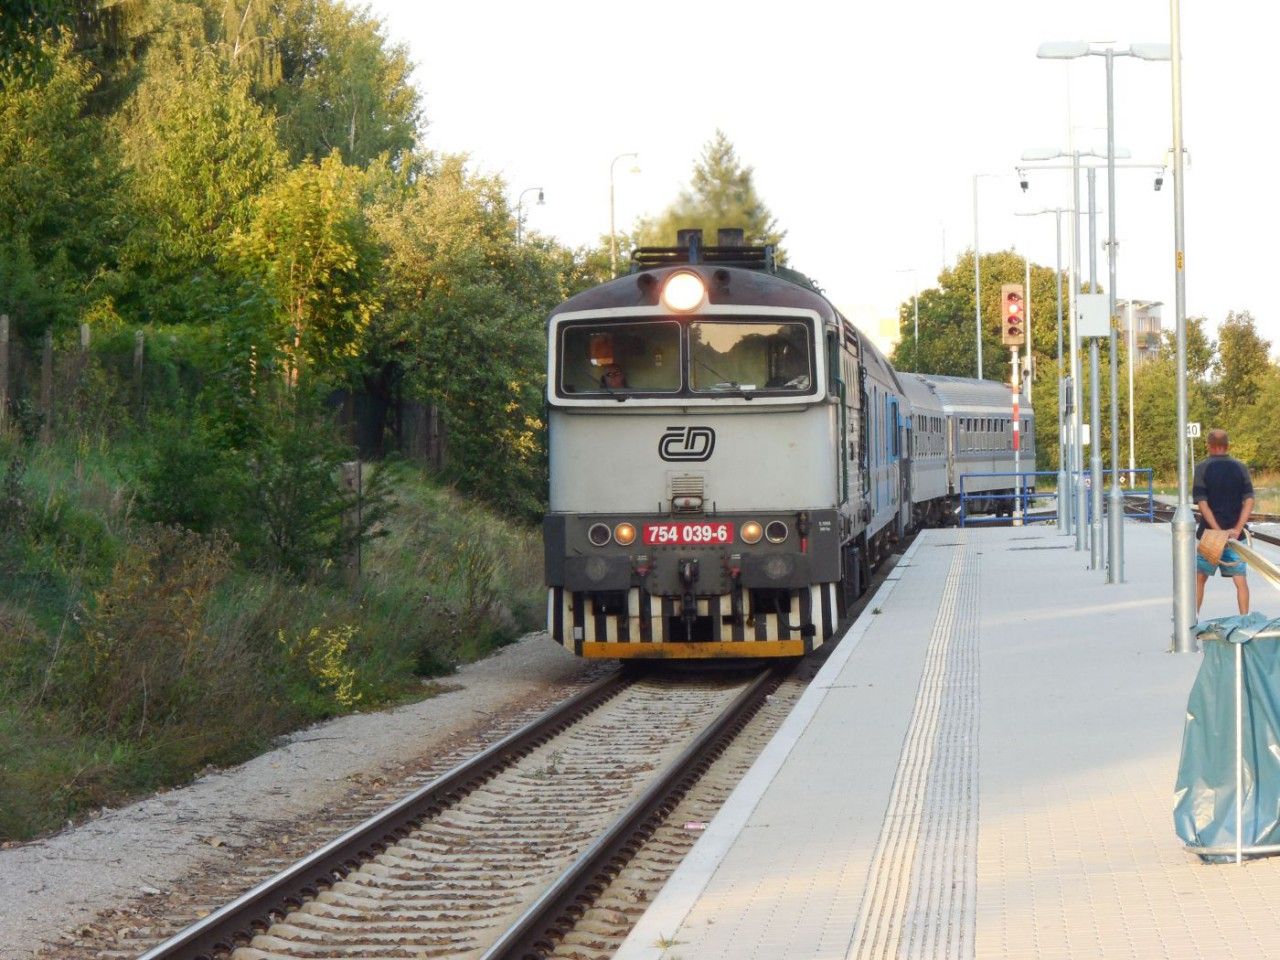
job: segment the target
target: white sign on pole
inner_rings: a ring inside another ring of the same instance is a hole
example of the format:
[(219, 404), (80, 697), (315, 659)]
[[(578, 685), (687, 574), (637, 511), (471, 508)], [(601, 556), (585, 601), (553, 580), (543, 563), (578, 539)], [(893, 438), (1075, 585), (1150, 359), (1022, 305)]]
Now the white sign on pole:
[(1187, 422), (1187, 438), (1194, 439), (1201, 437), (1201, 424), (1198, 422)]
[(1077, 299), (1077, 329), (1079, 337), (1108, 337), (1111, 329), (1108, 294), (1078, 294)]
[(1081, 423), (1081, 440), (1082, 446), (1090, 446), (1090, 423)]

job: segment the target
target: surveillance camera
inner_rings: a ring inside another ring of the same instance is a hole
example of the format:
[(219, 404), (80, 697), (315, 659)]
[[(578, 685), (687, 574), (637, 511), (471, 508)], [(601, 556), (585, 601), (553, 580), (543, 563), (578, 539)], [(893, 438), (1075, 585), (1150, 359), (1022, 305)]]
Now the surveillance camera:
[(1160, 191), (1162, 187), (1164, 178), (1163, 171), (1162, 173), (1157, 174), (1154, 181), (1154, 191)]
[(1019, 185), (1022, 191), (1025, 192), (1029, 189), (1029, 182), (1026, 178), (1019, 179)]

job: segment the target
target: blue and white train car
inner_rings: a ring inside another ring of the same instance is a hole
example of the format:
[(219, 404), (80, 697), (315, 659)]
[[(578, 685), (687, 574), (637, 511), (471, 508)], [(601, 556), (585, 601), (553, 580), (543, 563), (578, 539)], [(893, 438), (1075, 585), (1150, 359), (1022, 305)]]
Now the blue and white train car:
[[(1011, 514), (1014, 506), (1014, 437), (1011, 390), (1007, 385), (985, 380), (941, 375), (926, 375), (926, 379), (941, 401), (947, 428), (947, 500), (952, 513), (958, 512), (962, 475), (964, 492), (969, 495), (986, 493), (992, 495), (985, 500), (980, 496), (970, 501), (968, 508), (972, 513)], [(1022, 396), (1019, 417), (1019, 465), (1022, 472), (1035, 471), (1035, 417), (1028, 398)], [(1030, 492), (1035, 485), (1025, 482), (1025, 488)]]

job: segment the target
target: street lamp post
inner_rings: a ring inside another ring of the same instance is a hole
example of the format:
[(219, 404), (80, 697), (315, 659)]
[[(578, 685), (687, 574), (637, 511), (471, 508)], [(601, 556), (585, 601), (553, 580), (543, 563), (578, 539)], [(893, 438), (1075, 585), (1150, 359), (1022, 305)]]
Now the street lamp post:
[[(610, 245), (610, 256), (611, 276), (617, 276), (617, 245), (615, 225), (615, 166), (618, 161), (626, 158), (637, 159), (639, 154), (635, 152), (630, 152), (616, 155), (610, 163), (610, 192), (609, 205), (610, 219), (609, 223)], [(638, 167), (633, 165), (632, 172), (638, 172)]]
[(1136, 345), (1135, 321), (1134, 316), (1133, 301), (1129, 300), (1126, 305), (1128, 340), (1128, 455), (1130, 483), (1132, 487), (1135, 476), (1135, 429), (1134, 388), (1134, 372)]
[[(1090, 569), (1096, 569), (1103, 564), (1102, 541), (1102, 446), (1100, 424), (1101, 385), (1100, 378), (1100, 354), (1098, 337), (1090, 337), (1090, 495)], [(1097, 248), (1096, 231), (1096, 165), (1087, 168), (1089, 222), (1089, 281), (1092, 294), (1099, 293), (1097, 280), (1096, 257)]]
[[(1109, 498), (1109, 527), (1108, 582), (1123, 583), (1123, 501), (1119, 486), (1118, 426), (1117, 339), (1114, 324), (1116, 312), (1115, 171), (1113, 74), (1115, 56), (1130, 56), (1145, 60), (1169, 60), (1169, 48), (1162, 44), (1132, 44), (1128, 49), (1119, 50), (1109, 47), (1097, 51), (1084, 42), (1044, 43), (1037, 52), (1038, 57), (1048, 59), (1073, 59), (1088, 55), (1104, 56), (1106, 66), (1108, 205), (1109, 314), (1112, 320), (1109, 342), (1109, 354), (1111, 369), (1112, 480)], [(1101, 499), (1099, 491), (1095, 496), (1095, 503)], [(1098, 437), (1093, 437), (1093, 444), (1098, 444)], [(1178, 0), (1170, 0), (1176, 6)]]
[(918, 305), (919, 290), (917, 282), (913, 291), (913, 345), (918, 351), (919, 316)]
[(913, 346), (918, 349), (919, 320), (918, 303), (919, 290), (918, 271), (913, 266), (912, 268), (903, 268), (896, 271), (898, 273), (910, 273), (912, 277), (913, 289)]
[[(1180, 32), (1180, 0), (1170, 0), (1171, 18), (1172, 74), (1175, 275), (1175, 309), (1177, 356), (1177, 443), (1181, 452), (1187, 429), (1186, 337), (1184, 256), (1185, 246), (1184, 209), (1184, 163), (1182, 123)], [(1178, 459), (1178, 502), (1172, 525), (1174, 580), (1173, 614), (1174, 620), (1173, 651), (1178, 652), (1195, 652), (1198, 646), (1192, 630), (1196, 620), (1193, 577), (1194, 563), (1194, 526), (1188, 495), (1188, 480), (1185, 460), (1180, 451)]]
[(530, 187), (522, 191), (519, 195), (517, 204), (516, 245), (520, 246), (522, 239), (523, 207), (523, 199), (526, 194), (536, 191), (538, 196), (536, 202), (539, 206), (544, 204), (544, 195), (542, 187)]
[(973, 212), (975, 279), (975, 327), (976, 349), (976, 379), (983, 379), (983, 358), (982, 339), (980, 266), (978, 184), (979, 178), (1003, 176), (996, 173), (974, 173), (973, 178)]
[(1031, 212), (1016, 213), (1017, 216), (1037, 216), (1051, 213), (1055, 215), (1055, 283), (1056, 305), (1056, 352), (1058, 388), (1057, 432), (1059, 448), (1057, 487), (1057, 525), (1060, 532), (1066, 533), (1070, 527), (1071, 500), (1069, 495), (1067, 478), (1069, 471), (1067, 464), (1069, 453), (1065, 432), (1065, 397), (1063, 373), (1063, 330), (1061, 217), (1064, 212), (1072, 212), (1062, 208), (1052, 208)]
[(975, 331), (976, 353), (976, 378), (981, 380), (983, 375), (981, 303), (980, 261), (979, 238), (978, 195), (978, 180), (981, 175), (974, 173), (973, 178), (974, 253), (975, 279)]

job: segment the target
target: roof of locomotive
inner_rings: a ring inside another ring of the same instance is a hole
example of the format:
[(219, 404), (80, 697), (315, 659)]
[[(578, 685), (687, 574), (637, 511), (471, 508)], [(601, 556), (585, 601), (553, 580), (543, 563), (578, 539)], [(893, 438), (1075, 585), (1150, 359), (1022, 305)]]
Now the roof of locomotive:
[[(814, 310), (825, 319), (834, 320), (838, 313), (812, 281), (802, 274), (774, 264), (771, 258), (751, 256), (761, 248), (708, 248), (696, 251), (707, 258), (689, 263), (687, 250), (680, 248), (643, 248), (635, 254), (635, 272), (603, 283), (577, 294), (560, 304), (553, 313), (573, 312), (659, 305), (659, 296), (665, 279), (675, 272), (693, 272), (702, 277), (707, 289), (708, 306), (727, 305), (763, 306)], [(677, 252), (685, 256), (685, 260), (676, 259)]]

